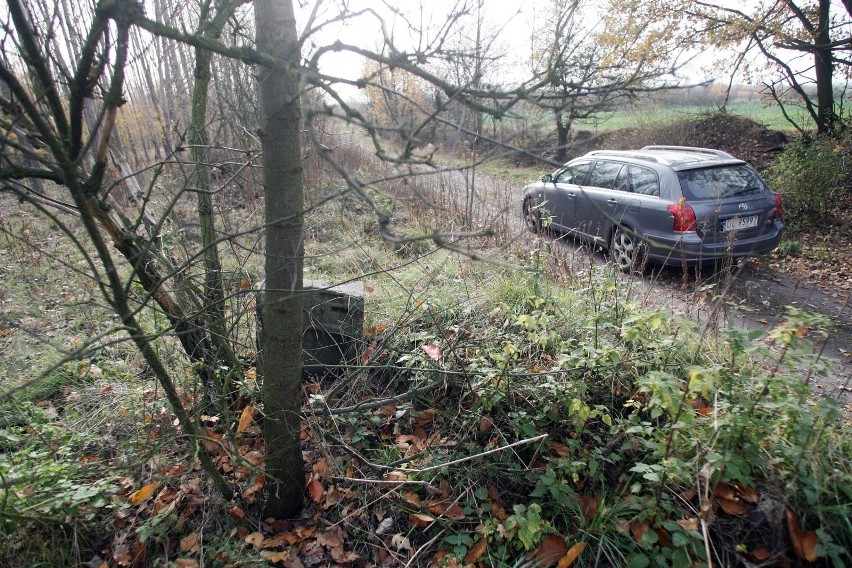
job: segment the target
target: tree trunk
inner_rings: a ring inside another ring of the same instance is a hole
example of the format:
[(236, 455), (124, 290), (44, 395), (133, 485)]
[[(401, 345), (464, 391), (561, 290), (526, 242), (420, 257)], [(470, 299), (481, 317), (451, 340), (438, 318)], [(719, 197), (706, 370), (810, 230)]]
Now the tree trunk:
[(570, 125), (564, 122), (564, 111), (560, 108), (555, 111), (555, 119), (557, 131), (557, 142), (556, 161), (561, 164), (566, 162), (567, 154), (568, 137), (570, 130)]
[(265, 197), (266, 244), (265, 261), (266, 290), (264, 302), (263, 357), (263, 396), (265, 415), (263, 428), (266, 447), (266, 470), (270, 481), (264, 515), (276, 518), (293, 518), (302, 508), (305, 483), (300, 441), (302, 308), (303, 218), (303, 186), (300, 144), (300, 88), (298, 70), (300, 59), (292, 0), (256, 0), (255, 7), (257, 46), (259, 50), (275, 57), (280, 66), (276, 69), (259, 70), (260, 129)]
[[(208, 96), (211, 79), (212, 51), (195, 47), (195, 57), (194, 84), (192, 93), (189, 131), (188, 136), (193, 164), (193, 171), (188, 183), (196, 192), (202, 240), (205, 278), (204, 289), (204, 317), (213, 336), (214, 342), (221, 352), (216, 354), (216, 360), (223, 360), (232, 371), (239, 365), (228, 344), (225, 326), (225, 301), (213, 203), (209, 158), (209, 137), (207, 123)], [(227, 20), (238, 6), (234, 1), (219, 7), (219, 12), (211, 16), (206, 10), (201, 13), (198, 34), (213, 39), (218, 39)], [(231, 375), (226, 374), (215, 393), (218, 402), (223, 410), (230, 406), (234, 397), (231, 386)]]
[(836, 116), (834, 107), (833, 76), (833, 54), (831, 46), (830, 25), (830, 0), (820, 0), (818, 11), (818, 24), (814, 41), (816, 47), (813, 54), (814, 59), (817, 93), (817, 128), (819, 133), (825, 133), (833, 130), (836, 123)]

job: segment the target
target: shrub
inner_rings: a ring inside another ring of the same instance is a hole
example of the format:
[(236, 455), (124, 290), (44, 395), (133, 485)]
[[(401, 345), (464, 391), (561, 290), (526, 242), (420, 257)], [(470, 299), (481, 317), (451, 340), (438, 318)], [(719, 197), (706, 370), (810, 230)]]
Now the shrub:
[(768, 181), (783, 195), (785, 219), (788, 226), (794, 231), (817, 225), (824, 225), (826, 217), (830, 216), (840, 194), (845, 174), (848, 151), (846, 141), (827, 136), (821, 136), (813, 139), (798, 141), (788, 145), (768, 172)]

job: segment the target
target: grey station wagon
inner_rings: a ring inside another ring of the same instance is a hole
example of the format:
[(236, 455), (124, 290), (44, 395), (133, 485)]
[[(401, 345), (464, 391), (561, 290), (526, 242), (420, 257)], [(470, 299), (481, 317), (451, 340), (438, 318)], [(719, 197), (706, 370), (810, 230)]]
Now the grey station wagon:
[(552, 174), (544, 175), (540, 181), (526, 186), (523, 192), (523, 214), (527, 228), (536, 233), (547, 227), (590, 241), (608, 251), (613, 262), (626, 273), (648, 262), (689, 266), (714, 262), (723, 259), (764, 254), (774, 249), (780, 241), (783, 231), (781, 195), (773, 192), (750, 165), (724, 152), (710, 149), (672, 146), (647, 146), (640, 150), (620, 151), (593, 151), (569, 162)]

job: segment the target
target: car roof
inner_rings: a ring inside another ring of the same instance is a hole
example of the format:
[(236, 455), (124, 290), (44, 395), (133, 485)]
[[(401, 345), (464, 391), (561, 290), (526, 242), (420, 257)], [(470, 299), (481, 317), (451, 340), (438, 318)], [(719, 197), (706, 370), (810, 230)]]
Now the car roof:
[(655, 164), (665, 166), (677, 171), (705, 167), (728, 165), (737, 165), (746, 163), (742, 160), (738, 159), (723, 151), (705, 148), (674, 146), (646, 146), (637, 150), (596, 150), (585, 154), (582, 158), (612, 158), (650, 165)]

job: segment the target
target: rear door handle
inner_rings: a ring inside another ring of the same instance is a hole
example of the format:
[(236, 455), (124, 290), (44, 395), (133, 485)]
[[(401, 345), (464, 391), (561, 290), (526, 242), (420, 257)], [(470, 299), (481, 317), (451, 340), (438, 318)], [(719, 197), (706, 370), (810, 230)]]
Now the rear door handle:
[(617, 205), (618, 202), (617, 199), (612, 198), (607, 200), (607, 204), (613, 206)]

